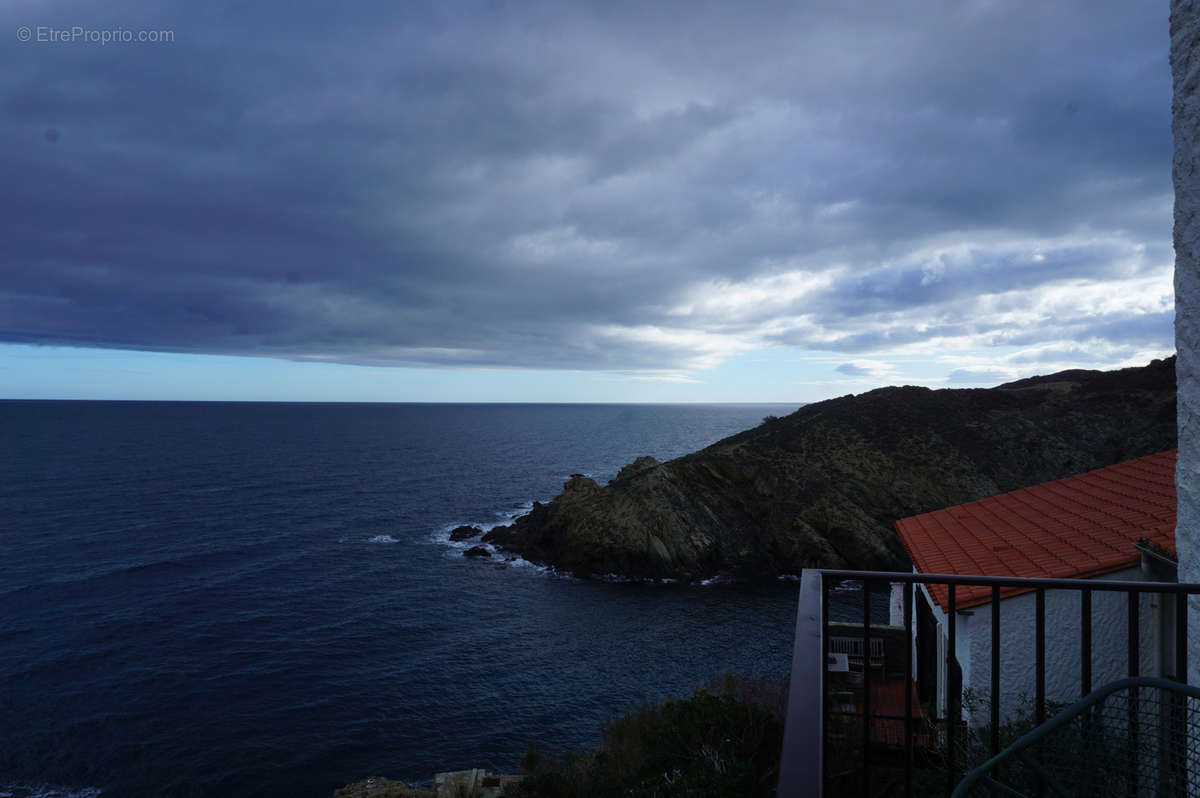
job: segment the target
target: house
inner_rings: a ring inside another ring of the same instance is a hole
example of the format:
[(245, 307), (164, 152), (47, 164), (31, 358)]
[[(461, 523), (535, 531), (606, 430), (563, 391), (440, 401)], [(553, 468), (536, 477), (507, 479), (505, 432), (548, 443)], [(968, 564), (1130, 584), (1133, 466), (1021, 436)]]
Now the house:
[[(1195, 79), (1200, 69), (1200, 5), (1190, 0), (1170, 0), (1170, 63), (1173, 79), (1172, 130), (1174, 142), (1174, 208), (1176, 373), (1178, 390), (1179, 451), (1145, 458), (1150, 463), (1116, 471), (1121, 512), (1101, 537), (1106, 542), (1113, 527), (1122, 531), (1114, 542), (1121, 558), (1109, 565), (1100, 543), (1090, 543), (1082, 568), (1074, 556), (1058, 557), (1092, 578), (1142, 574), (1141, 565), (1152, 578), (1170, 578), (1172, 551), (1177, 552), (1178, 591), (1188, 602), (1186, 629), (1185, 648), (1179, 653), (1189, 684), (1200, 687), (1200, 528), (1200, 391), (1200, 168), (1200, 83)], [(846, 571), (805, 570), (799, 595), (789, 706), (777, 794), (783, 798), (837, 794), (838, 782), (827, 770), (829, 748), (826, 699), (826, 668), (822, 640), (826, 633), (820, 620), (827, 579), (853, 580)], [(962, 570), (974, 555), (1005, 572), (1058, 572), (1052, 558), (1061, 550), (1048, 547), (1040, 559), (1026, 555), (1027, 538), (1022, 534), (995, 533), (990, 551), (971, 534), (957, 542), (952, 531), (962, 519), (955, 518), (951, 508), (937, 519), (925, 518), (934, 528), (913, 517), (897, 524), (919, 572)], [(1072, 653), (1078, 665), (1078, 650), (1068, 642), (1079, 637), (1079, 591), (1072, 602), (1047, 591), (1045, 617), (1072, 621), (1047, 628), (1047, 647), (1054, 672), (1056, 698), (1064, 683), (1072, 683)], [(863, 744), (851, 773), (864, 795), (887, 778), (893, 784), (893, 773), (881, 772), (870, 746)], [(944, 626), (948, 604), (938, 602), (938, 590), (920, 595), (932, 629), (917, 635), (926, 644), (945, 646)], [(1000, 599), (1002, 639), (1029, 622), (1020, 619), (1030, 594), (1014, 592)], [(992, 608), (989, 594), (962, 595), (975, 603), (964, 629), (967, 639), (978, 639), (984, 623), (980, 611)], [(1103, 618), (1099, 634), (1112, 634), (1106, 625), (1124, 631), (1124, 624), (1111, 607), (1093, 607), (1093, 615)], [(904, 758), (904, 793), (913, 794), (916, 785), (913, 746), (909, 746)], [(954, 784), (963, 773), (954, 760), (956, 749), (949, 745), (944, 763), (946, 784)], [(1107, 793), (1143, 794), (1136, 779), (1106, 783)], [(1195, 737), (1188, 739), (1181, 775), (1194, 774)], [(1008, 696), (1027, 691), (1027, 671), (1019, 683), (1001, 679)], [(1146, 546), (1129, 542), (1134, 534), (1124, 531), (1140, 523), (1146, 530)], [(1050, 508), (1077, 495), (1069, 484), (1065, 496), (1043, 496)], [(1017, 648), (1009, 643), (1001, 653), (1001, 670), (1009, 666)], [(1111, 503), (1084, 499), (1082, 513), (1097, 511)], [(1141, 640), (1126, 639), (1126, 645), (1114, 649), (1144, 651)], [(1164, 650), (1152, 654), (1160, 669), (1166, 672)], [(1090, 534), (1063, 535), (1060, 529), (1055, 540), (1091, 538)], [(1058, 787), (1070, 791), (1075, 783), (1068, 772)], [(1152, 621), (1166, 625), (1165, 607), (1160, 607)], [(969, 643), (964, 651), (956, 645), (956, 659), (975, 653)], [(1094, 534), (1097, 525), (1084, 514), (1077, 515)], [(990, 669), (990, 655), (969, 665)], [(1169, 517), (1165, 520), (1158, 515), (1169, 510), (1178, 526), (1172, 531)], [(1111, 658), (1113, 648), (1099, 646), (1099, 657)], [(1027, 512), (1007, 513), (1026, 523), (1030, 521)], [(1093, 686), (1100, 686), (1108, 674), (1093, 675)], [(1177, 460), (1177, 473), (1169, 475), (1168, 460)], [(864, 584), (878, 575), (863, 573), (859, 578)], [(1037, 552), (1034, 541), (1029, 543), (1028, 554)], [(939, 520), (953, 525), (939, 531)], [(981, 627), (968, 629), (977, 617)], [(1133, 545), (1136, 556), (1128, 555), (1128, 545)], [(1194, 794), (1185, 785), (1180, 794)], [(1146, 491), (1132, 490), (1135, 485), (1145, 486)], [(1097, 573), (1103, 568), (1113, 568), (1106, 574)], [(902, 611), (901, 620), (913, 618)], [(1123, 509), (1126, 500), (1135, 506)], [(1043, 505), (1035, 513), (1050, 509)]]
[[(918, 573), (1175, 582), (1175, 449), (1062, 479), (897, 521), (895, 527)], [(948, 688), (960, 678), (950, 671), (960, 668), (964, 713), (970, 721), (985, 723), (988, 709), (972, 701), (972, 696), (989, 696), (992, 660), (992, 596), (990, 588), (962, 586), (955, 592), (956, 627), (954, 661), (945, 656), (949, 645), (948, 588), (944, 585), (921, 586), (914, 601), (915, 660), (920, 698), (935, 706), (939, 716), (947, 712)], [(1000, 713), (1004, 718), (1020, 712), (1035, 692), (1035, 595), (1031, 588), (1002, 589), (999, 603)], [(1074, 701), (1081, 693), (1081, 593), (1049, 590), (1046, 594), (1046, 696), (1049, 701)], [(1098, 686), (1127, 675), (1128, 593), (1095, 591), (1091, 598), (1092, 686)], [(1142, 675), (1173, 675), (1174, 603), (1155, 593), (1142, 593), (1139, 608), (1139, 670)]]

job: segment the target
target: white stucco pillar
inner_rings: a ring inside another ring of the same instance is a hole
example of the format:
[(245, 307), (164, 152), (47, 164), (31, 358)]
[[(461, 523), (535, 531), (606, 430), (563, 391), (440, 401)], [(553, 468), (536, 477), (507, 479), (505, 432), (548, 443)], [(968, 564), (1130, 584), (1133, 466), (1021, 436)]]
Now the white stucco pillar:
[(903, 627), (905, 623), (905, 612), (904, 597), (906, 584), (899, 582), (893, 582), (890, 587), (889, 620), (889, 625), (896, 627)]
[[(1176, 539), (1179, 558), (1179, 581), (1200, 583), (1200, 271), (1200, 182), (1196, 164), (1200, 158), (1200, 46), (1200, 0), (1171, 0), (1170, 26), (1173, 85), (1172, 126), (1175, 146), (1173, 168), (1175, 196), (1174, 222), (1177, 368), (1179, 455), (1177, 474), (1178, 513)], [(1192, 599), (1189, 615), (1189, 682), (1200, 685), (1200, 600)]]

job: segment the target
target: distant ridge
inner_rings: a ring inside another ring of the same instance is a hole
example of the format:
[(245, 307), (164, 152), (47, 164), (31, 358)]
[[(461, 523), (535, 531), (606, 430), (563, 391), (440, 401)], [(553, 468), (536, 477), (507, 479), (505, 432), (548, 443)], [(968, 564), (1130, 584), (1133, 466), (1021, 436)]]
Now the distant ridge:
[(1076, 474), (1176, 447), (1174, 357), (1116, 371), (1071, 370), (1015, 381), (990, 389), (941, 389), (890, 387), (815, 403), (667, 463), (639, 457), (605, 487), (579, 474), (570, 479), (559, 496), (485, 538), (530, 559), (583, 576), (701, 579), (723, 574), (756, 579), (796, 573), (806, 567), (907, 568), (907, 559), (891, 527), (897, 519)]

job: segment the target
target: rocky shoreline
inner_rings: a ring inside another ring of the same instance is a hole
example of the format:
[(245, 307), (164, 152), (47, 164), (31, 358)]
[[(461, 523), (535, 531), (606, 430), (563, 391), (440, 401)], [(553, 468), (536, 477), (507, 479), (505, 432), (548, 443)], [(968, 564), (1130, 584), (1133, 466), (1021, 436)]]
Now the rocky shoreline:
[(500, 798), (507, 788), (520, 782), (522, 777), (518, 775), (495, 774), (482, 769), (471, 769), (462, 771), (443, 772), (435, 775), (433, 787), (413, 787), (402, 782), (380, 777), (374, 777), (350, 784), (334, 792), (332, 798)]
[(885, 388), (808, 405), (783, 418), (767, 418), (761, 425), (664, 464), (645, 456), (624, 467), (606, 486), (577, 473), (551, 503), (535, 503), (530, 513), (479, 536), (483, 542), (577, 577), (701, 581), (724, 574), (736, 579), (762, 579), (797, 574), (805, 567), (908, 568), (908, 564), (891, 528), (896, 519), (1059, 478), (1176, 447), (1174, 358), (1111, 372), (1073, 370), (985, 389)]

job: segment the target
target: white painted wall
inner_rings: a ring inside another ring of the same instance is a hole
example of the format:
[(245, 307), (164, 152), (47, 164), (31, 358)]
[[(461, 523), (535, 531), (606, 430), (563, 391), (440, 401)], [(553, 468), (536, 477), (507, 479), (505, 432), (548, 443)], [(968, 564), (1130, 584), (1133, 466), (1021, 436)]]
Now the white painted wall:
[[(1177, 410), (1179, 445), (1176, 479), (1178, 503), (1176, 542), (1179, 559), (1179, 579), (1183, 582), (1200, 582), (1200, 397), (1200, 274), (1196, 258), (1200, 247), (1200, 181), (1197, 174), (1197, 161), (1200, 154), (1200, 97), (1196, 94), (1200, 77), (1200, 8), (1195, 0), (1172, 0), (1170, 17), (1171, 47), (1170, 59), (1174, 88), (1172, 123), (1175, 146), (1173, 170), (1175, 194), (1174, 220), (1177, 372), (1178, 395)], [(1200, 685), (1200, 598), (1191, 597), (1188, 625), (1189, 682)]]
[[(1032, 709), (1036, 688), (1035, 650), (1036, 596), (1032, 592), (1000, 601), (1000, 711), (1003, 719)], [(1081, 637), (1079, 592), (1052, 589), (1046, 592), (1046, 700), (1070, 703), (1081, 695), (1080, 668)], [(992, 612), (990, 603), (971, 608), (957, 617), (956, 654), (963, 672), (963, 688), (981, 698), (967, 719), (976, 724), (990, 723), (989, 704), (991, 689), (991, 640)], [(1124, 593), (1092, 591), (1092, 688), (1127, 676), (1127, 599)], [(1158, 675), (1157, 650), (1159, 637), (1158, 594), (1143, 595), (1140, 602), (1140, 672), (1144, 675)], [(1140, 567), (1106, 575), (1104, 579), (1145, 581)], [(944, 637), (948, 636), (948, 619), (945, 612), (930, 601)], [(940, 662), (939, 686), (946, 684), (945, 664)], [(945, 700), (939, 688), (939, 712), (945, 711)], [(971, 709), (969, 700), (964, 700), (964, 711)]]
[[(1000, 601), (1000, 714), (1003, 719), (1031, 709), (1036, 689), (1035, 646), (1036, 594), (1028, 593)], [(1058, 590), (1046, 592), (1046, 700), (1068, 703), (1080, 698), (1081, 628), (1080, 597), (1078, 592)], [(1095, 590), (1092, 595), (1092, 684), (1094, 688), (1127, 676), (1128, 607), (1126, 594)], [(969, 666), (964, 664), (964, 689), (971, 689), (977, 696), (990, 700), (992, 612), (990, 604), (974, 608), (974, 614), (965, 619), (969, 650)], [(1142, 675), (1157, 675), (1156, 643), (1158, 639), (1157, 596), (1143, 595), (1139, 603), (1139, 670)], [(1116, 580), (1142, 580), (1139, 567), (1104, 576)], [(985, 700), (975, 707), (974, 723), (985, 723), (990, 721), (988, 705)]]

